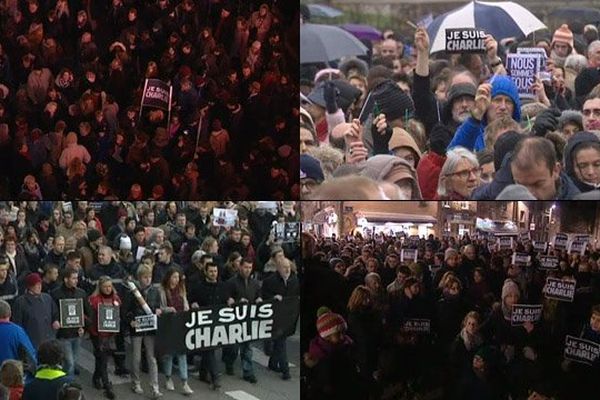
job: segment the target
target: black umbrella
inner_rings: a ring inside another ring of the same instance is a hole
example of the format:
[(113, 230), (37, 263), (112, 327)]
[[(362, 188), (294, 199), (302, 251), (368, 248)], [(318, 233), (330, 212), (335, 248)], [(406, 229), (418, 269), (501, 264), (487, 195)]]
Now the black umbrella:
[(552, 11), (549, 15), (549, 17), (556, 18), (562, 23), (572, 24), (573, 22), (577, 22), (585, 24), (596, 24), (596, 25), (600, 23), (600, 9), (588, 8), (567, 7), (565, 8), (560, 8)]
[(360, 55), (366, 55), (367, 49), (363, 43), (350, 33), (338, 27), (334, 26), (318, 24), (304, 23), (300, 25), (300, 60), (302, 64), (309, 63), (317, 63), (321, 62), (326, 63), (330, 61), (337, 60), (345, 56)]

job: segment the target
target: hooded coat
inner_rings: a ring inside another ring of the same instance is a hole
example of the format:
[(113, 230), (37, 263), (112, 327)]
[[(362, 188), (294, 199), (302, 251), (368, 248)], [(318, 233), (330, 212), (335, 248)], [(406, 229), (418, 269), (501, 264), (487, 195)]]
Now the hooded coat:
[(377, 155), (370, 158), (360, 166), (360, 175), (370, 178), (376, 181), (386, 181), (394, 184), (402, 179), (410, 179), (412, 187), (412, 196), (411, 200), (418, 200), (422, 199), (420, 189), (416, 179), (416, 171), (408, 162), (401, 158), (390, 155)]
[(571, 179), (575, 186), (582, 192), (598, 189), (598, 187), (582, 181), (577, 178), (574, 166), (574, 152), (581, 144), (593, 142), (600, 144), (600, 140), (594, 133), (588, 132), (578, 132), (571, 137), (567, 143), (564, 150), (564, 167), (567, 174)]
[[(484, 116), (481, 122), (470, 116), (458, 129), (453, 139), (449, 144), (448, 149), (458, 146), (461, 146), (471, 150), (479, 151), (485, 149), (484, 132), (488, 123), (487, 116)], [(514, 105), (512, 118), (517, 122), (521, 122), (521, 104), (517, 88), (509, 76), (499, 76), (494, 77), (492, 88), (491, 98), (501, 95), (508, 96), (512, 101)]]

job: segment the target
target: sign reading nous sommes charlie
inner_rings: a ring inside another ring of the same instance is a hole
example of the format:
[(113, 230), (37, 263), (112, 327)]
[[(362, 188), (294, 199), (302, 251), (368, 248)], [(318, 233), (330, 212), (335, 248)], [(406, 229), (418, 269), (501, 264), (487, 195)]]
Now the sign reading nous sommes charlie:
[(158, 326), (157, 337), (161, 338), (156, 345), (160, 354), (175, 353), (184, 353), (200, 349), (208, 349), (227, 345), (292, 335), (295, 330), (297, 320), (299, 316), (299, 297), (287, 297), (280, 301), (264, 302), (257, 304), (242, 303), (231, 306), (218, 306), (206, 307), (185, 312), (162, 314), (158, 319)]
[(84, 326), (83, 307), (83, 300), (79, 298), (80, 299), (71, 298), (73, 299), (59, 299), (60, 320), (61, 328), (78, 328)]

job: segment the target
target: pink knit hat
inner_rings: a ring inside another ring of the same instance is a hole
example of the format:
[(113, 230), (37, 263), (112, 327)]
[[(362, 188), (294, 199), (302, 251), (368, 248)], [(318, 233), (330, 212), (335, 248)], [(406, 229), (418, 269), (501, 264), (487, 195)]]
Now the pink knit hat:
[(559, 42), (568, 44), (572, 50), (574, 47), (574, 37), (572, 32), (569, 28), (567, 24), (563, 24), (555, 31), (552, 40), (551, 47), (553, 47), (556, 42)]

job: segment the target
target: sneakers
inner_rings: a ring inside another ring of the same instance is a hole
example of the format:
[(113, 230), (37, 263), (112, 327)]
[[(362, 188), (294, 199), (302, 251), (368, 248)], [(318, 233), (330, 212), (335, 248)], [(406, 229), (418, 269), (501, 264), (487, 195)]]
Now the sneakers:
[(159, 390), (158, 384), (157, 386), (152, 387), (152, 391), (151, 398), (152, 400), (156, 400), (162, 397), (163, 395)]
[(244, 380), (250, 383), (255, 384), (257, 383), (257, 380), (255, 376), (253, 375), (248, 375), (243, 377)]
[(132, 391), (137, 394), (143, 394), (143, 390), (140, 384), (140, 382), (135, 382), (132, 387)]
[(166, 380), (166, 382), (165, 386), (166, 390), (170, 391), (174, 391), (175, 390), (173, 381), (169, 376)]
[(226, 365), (226, 374), (233, 377), (234, 373), (233, 365)]
[(187, 396), (191, 395), (194, 393), (192, 389), (189, 386), (187, 382), (188, 381), (184, 381), (182, 388), (182, 393)]

